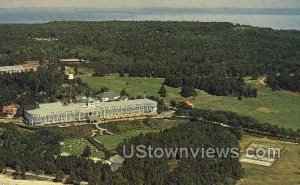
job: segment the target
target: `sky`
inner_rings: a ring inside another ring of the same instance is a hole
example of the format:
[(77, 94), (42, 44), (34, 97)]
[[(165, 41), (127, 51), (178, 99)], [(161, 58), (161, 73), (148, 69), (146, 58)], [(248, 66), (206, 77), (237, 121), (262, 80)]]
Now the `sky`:
[(212, 8), (227, 7), (250, 8), (300, 8), (300, 0), (0, 0), (0, 8), (18, 8), (22, 7), (31, 8), (39, 8), (37, 7), (46, 8), (56, 8), (60, 7), (77, 8), (136, 8), (159, 7), (184, 8)]

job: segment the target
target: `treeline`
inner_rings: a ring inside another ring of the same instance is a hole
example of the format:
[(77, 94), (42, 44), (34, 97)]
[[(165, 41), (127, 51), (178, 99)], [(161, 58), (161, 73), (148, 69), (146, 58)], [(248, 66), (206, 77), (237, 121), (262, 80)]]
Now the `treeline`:
[(1, 135), (0, 139), (1, 143), (0, 157), (1, 171), (6, 167), (10, 167), (14, 169), (21, 169), (21, 171), (27, 171), (31, 170), (37, 173), (42, 171), (48, 174), (54, 173), (55, 167), (55, 160), (54, 156), (60, 155), (60, 146), (59, 141), (61, 141), (62, 137), (55, 133), (42, 130), (34, 134), (28, 133), (30, 132), (23, 133), (17, 129), (17, 127), (11, 124), (5, 127), (5, 131)]
[[(247, 27), (243, 27), (229, 23), (168, 22), (127, 22), (110, 21), (106, 22), (53, 22), (45, 24), (25, 25), (0, 25), (0, 65), (9, 65), (28, 60), (57, 60), (63, 58), (83, 58), (93, 62), (89, 64), (85, 64), (85, 66), (96, 69), (95, 76), (101, 76), (110, 72), (127, 73), (131, 76), (148, 77), (166, 77), (175, 75), (183, 79), (189, 77), (200, 78), (201, 83), (197, 82), (194, 87), (198, 89), (202, 89), (212, 94), (221, 95), (229, 95), (255, 97), (256, 90), (246, 87), (238, 81), (239, 77), (251, 76), (255, 78), (262, 74), (277, 74), (285, 71), (290, 74), (295, 74), (299, 72), (300, 40), (300, 33), (296, 31), (277, 31), (269, 29)], [(44, 42), (34, 40), (35, 37), (56, 38), (57, 41)]]
[(300, 76), (299, 72), (293, 75), (290, 75), (286, 73), (278, 75), (269, 75), (266, 82), (268, 85), (268, 86), (272, 88), (272, 90), (287, 90), (296, 92), (300, 92)]
[(242, 116), (232, 112), (222, 111), (214, 111), (199, 109), (191, 109), (185, 108), (181, 106), (177, 109), (176, 114), (180, 116), (186, 116), (190, 118), (194, 121), (200, 120), (202, 119), (206, 121), (210, 121), (230, 126), (234, 128), (242, 127), (246, 132), (254, 133), (271, 136), (273, 137), (287, 139), (295, 141), (300, 143), (300, 128), (296, 131), (290, 129), (286, 129), (282, 127), (278, 127), (278, 125), (272, 125), (268, 123), (261, 123), (253, 118), (246, 116)]
[(94, 161), (83, 157), (71, 156), (60, 156), (55, 160), (56, 169), (56, 173), (51, 175), (55, 175), (57, 181), (61, 181), (61, 179), (56, 177), (60, 174), (70, 175), (68, 176), (70, 177), (66, 179), (66, 183), (75, 184), (79, 184), (83, 181), (87, 182), (91, 185), (117, 185), (126, 184), (126, 180), (120, 176), (117, 175), (111, 171), (111, 167), (107, 164), (100, 161), (95, 163)]
[[(128, 181), (131, 185), (146, 184), (153, 184), (157, 185), (176, 184), (188, 185), (193, 184), (235, 184), (236, 180), (240, 179), (243, 173), (238, 158), (235, 158), (229, 154), (227, 157), (218, 157), (208, 158), (201, 150), (195, 158), (190, 155), (188, 156), (184, 155), (180, 156), (179, 152), (174, 156), (169, 157), (165, 155), (160, 158), (151, 158), (149, 154), (144, 158), (139, 158), (134, 154), (132, 158), (126, 158), (122, 168), (119, 171)], [(240, 148), (236, 137), (227, 130), (221, 127), (203, 122), (196, 122), (194, 123), (187, 123), (168, 129), (156, 134), (153, 133), (142, 135), (124, 142), (126, 155), (130, 155), (131, 151), (131, 146), (138, 146), (143, 145), (147, 147), (168, 149), (172, 148), (174, 149), (182, 147), (195, 149), (204, 147), (204, 149), (211, 148)], [(119, 151), (124, 154), (121, 146)], [(139, 152), (133, 151), (136, 155)]]
[(22, 104), (29, 104), (34, 105), (35, 101), (42, 101), (46, 97), (50, 99), (54, 98), (57, 88), (62, 85), (64, 81), (64, 76), (59, 72), (55, 69), (39, 68), (36, 72), (32, 71), (28, 72), (13, 74), (0, 75), (0, 99), (2, 100), (1, 104), (4, 104), (14, 102)]
[(112, 172), (110, 166), (101, 162), (96, 163), (83, 155), (79, 157), (75, 156), (60, 156), (60, 142), (63, 142), (64, 137), (56, 132), (45, 129), (42, 129), (32, 133), (33, 132), (20, 131), (15, 125), (8, 125), (0, 137), (0, 168), (1, 172), (5, 168), (9, 167), (15, 170), (14, 176), (18, 179), (21, 178), (25, 179), (26, 177), (25, 172), (32, 171), (37, 174), (44, 174), (54, 176), (56, 181), (62, 181), (65, 179), (65, 183), (76, 184), (80, 184), (80, 182), (85, 181), (92, 185), (110, 185), (117, 184), (115, 185), (127, 184), (122, 178)]
[(245, 83), (243, 78), (239, 77), (223, 77), (216, 74), (217, 75), (203, 76), (195, 76), (183, 77), (175, 75), (171, 75), (167, 76), (164, 82), (164, 84), (172, 87), (193, 87), (197, 89), (203, 90), (210, 94), (220, 96), (227, 96), (232, 95), (238, 97), (257, 97), (257, 89), (250, 86)]

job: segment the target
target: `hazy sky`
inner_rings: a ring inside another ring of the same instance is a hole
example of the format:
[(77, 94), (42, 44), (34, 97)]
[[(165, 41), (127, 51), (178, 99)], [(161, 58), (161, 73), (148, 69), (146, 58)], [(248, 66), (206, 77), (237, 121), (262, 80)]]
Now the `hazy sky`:
[(240, 7), (244, 8), (248, 7), (263, 8), (300, 8), (300, 0), (0, 0), (0, 8), (5, 8), (28, 7), (50, 7), (48, 8), (57, 7), (73, 7), (96, 8), (116, 8), (153, 7), (174, 7), (178, 8), (183, 7), (187, 8), (188, 7)]

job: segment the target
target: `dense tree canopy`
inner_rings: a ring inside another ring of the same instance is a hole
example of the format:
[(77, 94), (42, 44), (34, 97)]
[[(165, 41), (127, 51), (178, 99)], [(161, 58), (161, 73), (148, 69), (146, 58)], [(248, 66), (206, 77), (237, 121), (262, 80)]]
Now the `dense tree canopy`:
[[(87, 148), (83, 153), (83, 157), (71, 156), (60, 156), (60, 142), (63, 141), (64, 137), (61, 133), (50, 129), (43, 129), (33, 132), (25, 131), (14, 125), (6, 125), (4, 132), (0, 136), (0, 170), (2, 171), (5, 167), (9, 167), (15, 169), (14, 175), (18, 178), (25, 178), (25, 171), (32, 171), (37, 174), (48, 174), (54, 176), (56, 181), (62, 181), (65, 175), (69, 175), (67, 182), (75, 184), (78, 184), (82, 181), (86, 181), (93, 185), (106, 185), (117, 184), (114, 177), (115, 175), (111, 170), (110, 166), (101, 162), (94, 163), (96, 162), (87, 158), (90, 152)], [(117, 185), (122, 185), (127, 184), (123, 181)]]
[(268, 76), (267, 81), (266, 81), (269, 86), (274, 90), (285, 90), (296, 91), (300, 92), (300, 72), (297, 73), (292, 75), (285, 73), (278, 75), (272, 75)]
[(181, 96), (188, 98), (189, 97), (195, 97), (197, 96), (197, 92), (196, 91), (193, 87), (189, 86), (183, 86), (181, 89)]
[[(145, 158), (139, 158), (135, 155), (131, 158), (126, 159), (123, 167), (120, 171), (129, 182), (129, 183), (134, 185), (143, 184), (167, 185), (176, 184), (188, 185), (193, 184), (225, 184), (229, 181), (234, 182), (242, 177), (242, 170), (238, 159), (231, 156), (209, 158), (204, 155), (201, 155), (202, 151), (195, 158), (191, 156), (181, 158), (178, 152), (175, 158), (165, 156), (161, 158), (152, 158), (149, 156)], [(240, 148), (236, 138), (227, 130), (219, 126), (216, 126), (202, 122), (197, 122), (195, 123), (188, 123), (169, 129), (157, 134), (150, 133), (152, 134), (141, 135), (124, 143), (126, 147), (126, 154), (130, 153), (130, 146), (136, 146), (141, 145), (150, 146), (154, 148), (177, 148), (181, 147), (192, 148), (225, 148)]]
[[(37, 102), (41, 103), (46, 102), (52, 102), (58, 99), (62, 100), (66, 98), (70, 99), (75, 98), (76, 95), (89, 95), (92, 90), (78, 78), (72, 81), (67, 80), (65, 74), (60, 72), (56, 64), (52, 64), (47, 67), (42, 67), (38, 68), (36, 72), (33, 71), (21, 73), (0, 75), (0, 107), (5, 104), (14, 102), (20, 104), (24, 108), (28, 109), (35, 108)], [(22, 114), (22, 112), (18, 112), (18, 116)]]
[[(23, 25), (0, 25), (0, 65), (11, 65), (21, 63), (27, 60), (51, 61), (63, 58), (71, 58), (75, 57), (87, 59), (92, 63), (82, 65), (96, 69), (95, 75), (102, 76), (110, 72), (129, 73), (129, 76), (156, 77), (166, 77), (165, 84), (175, 87), (187, 86), (185, 78), (193, 79), (189, 85), (198, 89), (202, 89), (211, 94), (225, 96), (230, 95), (252, 97), (256, 96), (256, 90), (241, 83), (238, 77), (251, 76), (255, 78), (260, 74), (299, 74), (300, 42), (300, 33), (296, 31), (280, 31), (264, 28), (257, 28), (246, 26), (235, 25), (228, 23), (167, 22), (127, 22), (53, 22), (45, 24)], [(35, 37), (54, 38), (59, 40), (47, 41), (36, 41)]]

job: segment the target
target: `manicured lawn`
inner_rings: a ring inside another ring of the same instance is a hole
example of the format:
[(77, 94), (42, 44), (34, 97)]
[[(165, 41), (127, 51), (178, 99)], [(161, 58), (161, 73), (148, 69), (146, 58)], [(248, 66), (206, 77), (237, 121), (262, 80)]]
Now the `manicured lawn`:
[[(196, 107), (205, 109), (230, 111), (255, 118), (261, 122), (267, 122), (272, 124), (276, 124), (285, 128), (300, 129), (300, 93), (294, 93), (287, 91), (273, 91), (259, 82), (259, 80), (251, 81), (247, 81), (258, 88), (258, 98), (244, 98), (241, 102), (234, 97), (229, 97), (209, 95), (203, 91), (198, 91), (198, 97), (190, 99)], [(119, 92), (124, 88), (132, 96), (142, 95), (144, 91), (151, 95), (156, 95), (160, 87), (164, 80), (163, 79), (145, 78), (133, 78), (127, 77), (121, 78), (116, 75), (110, 75), (102, 78), (86, 77), (82, 77), (83, 81), (88, 83), (92, 88), (97, 89), (101, 85), (108, 86), (112, 91)], [(172, 99), (179, 101), (184, 100), (179, 93), (181, 88), (176, 88), (166, 87), (167, 93), (166, 102), (168, 102)]]
[(242, 166), (245, 170), (245, 175), (243, 179), (237, 185), (255, 185), (259, 184), (270, 185), (296, 184), (300, 183), (300, 171), (299, 167), (300, 155), (300, 149), (299, 145), (294, 144), (290, 144), (280, 141), (254, 137), (250, 136), (246, 136), (239, 142), (243, 151), (250, 143), (254, 143), (267, 146), (271, 145), (280, 147), (284, 147), (284, 149), (281, 153), (281, 158), (276, 161), (273, 166), (269, 167), (258, 166), (252, 164), (242, 163)]
[(82, 138), (71, 138), (73, 139), (68, 139), (61, 143), (61, 152), (62, 154), (66, 154), (80, 156), (87, 145), (88, 146), (90, 147), (92, 152), (91, 157), (94, 158), (104, 159), (104, 153), (96, 148), (90, 143), (86, 139)]
[(101, 142), (104, 146), (106, 149), (111, 150), (116, 149), (118, 145), (124, 141), (124, 139), (129, 139), (137, 136), (141, 134), (142, 133), (144, 134), (152, 132), (159, 132), (159, 130), (151, 130), (147, 129), (149, 130), (132, 130), (125, 133), (120, 134), (110, 135), (97, 136), (97, 140)]

